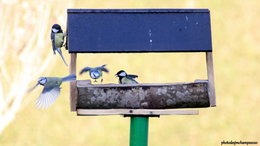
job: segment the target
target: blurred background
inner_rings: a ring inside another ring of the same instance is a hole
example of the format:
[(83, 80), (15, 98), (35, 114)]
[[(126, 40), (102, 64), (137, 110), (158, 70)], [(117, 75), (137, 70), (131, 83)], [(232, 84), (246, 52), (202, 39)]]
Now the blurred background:
[[(65, 66), (59, 56), (52, 55), (50, 37), (50, 29), (53, 23), (59, 23), (65, 31), (67, 12), (67, 8), (208, 8), (211, 12), (213, 46), (217, 107), (213, 108), (200, 109), (200, 115), (192, 116), (163, 116), (159, 118), (150, 118), (149, 141), (149, 146), (192, 145), (197, 146), (206, 145), (220, 145), (222, 141), (260, 141), (260, 112), (259, 108), (260, 96), (260, 1), (256, 0), (247, 1), (243, 0), (202, 0), (198, 1), (194, 0), (115, 0), (77, 0), (73, 1), (65, 0), (46, 0), (42, 1), (36, 0), (0, 0), (0, 96), (0, 146), (12, 146), (17, 145), (22, 146), (35, 145), (39, 146), (66, 145), (70, 146), (79, 145), (102, 146), (127, 146), (129, 142), (129, 133), (130, 119), (119, 116), (85, 117), (78, 117), (75, 113), (70, 112), (69, 101), (69, 84), (63, 83), (61, 95), (52, 107), (46, 110), (39, 110), (34, 107), (35, 101), (42, 90), (41, 86), (29, 94), (25, 91), (34, 85), (40, 76), (66, 76), (69, 72), (68, 67)], [(104, 75), (104, 83), (118, 83), (114, 75), (118, 70), (123, 69), (130, 73), (139, 75), (138, 81), (144, 83), (192, 82), (196, 79), (206, 79), (205, 53), (184, 54), (180, 53), (174, 54), (167, 53), (159, 54), (80, 54), (78, 58), (78, 71), (85, 66), (98, 66), (106, 63), (111, 72)], [(63, 50), (67, 62), (70, 54)], [(90, 79), (86, 74), (78, 79)]]

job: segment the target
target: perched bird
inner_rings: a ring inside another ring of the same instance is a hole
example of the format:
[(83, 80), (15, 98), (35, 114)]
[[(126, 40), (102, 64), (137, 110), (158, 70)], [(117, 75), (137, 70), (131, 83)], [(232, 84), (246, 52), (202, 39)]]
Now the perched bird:
[(64, 36), (66, 35), (64, 35), (60, 25), (59, 24), (55, 24), (52, 26), (51, 35), (52, 47), (54, 55), (56, 55), (56, 50), (59, 53), (62, 59), (66, 66), (68, 66), (68, 65), (65, 60), (62, 54), (61, 47), (63, 47), (64, 41)]
[(40, 77), (38, 80), (37, 84), (32, 88), (28, 90), (28, 92), (32, 91), (34, 89), (39, 85), (40, 85), (44, 86), (43, 90), (40, 96), (37, 98), (36, 103), (36, 107), (42, 109), (48, 108), (51, 104), (52, 105), (57, 98), (60, 94), (60, 86), (62, 83), (63, 82), (68, 82), (76, 80), (76, 76), (75, 74), (71, 74), (71, 75), (64, 77)]
[(122, 84), (138, 84), (137, 80), (136, 82), (135, 79), (136, 78), (139, 76), (135, 75), (130, 75), (129, 73), (129, 75), (123, 70), (119, 70), (121, 71), (117, 72), (116, 76), (119, 77), (119, 83)]
[(106, 68), (104, 67), (107, 65), (103, 65), (98, 67), (92, 68), (90, 67), (86, 67), (81, 70), (80, 75), (84, 73), (85, 72), (89, 72), (90, 77), (95, 80), (93, 81), (96, 82), (97, 82), (96, 79), (100, 78), (101, 76), (101, 83), (103, 82), (102, 73), (103, 72), (109, 73), (108, 72), (110, 71)]

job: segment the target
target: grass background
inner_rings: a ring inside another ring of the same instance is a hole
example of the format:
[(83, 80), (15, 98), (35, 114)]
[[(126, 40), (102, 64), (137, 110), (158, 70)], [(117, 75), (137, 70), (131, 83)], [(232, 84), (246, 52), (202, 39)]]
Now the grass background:
[[(11, 2), (0, 1), (1, 9), (9, 16), (1, 22), (10, 26), (10, 32), (0, 32), (5, 35), (1, 38), (15, 38), (15, 27), (22, 26), (31, 26), (36, 29), (26, 28), (27, 33), (36, 35), (43, 34), (43, 38), (38, 38), (46, 46), (44, 56), (51, 54), (49, 31), (43, 31), (37, 27), (45, 27), (49, 29), (53, 23), (60, 23), (64, 29), (66, 22), (66, 8), (209, 8), (211, 12), (213, 46), (217, 107), (213, 108), (200, 109), (200, 116), (163, 116), (159, 118), (150, 118), (149, 137), (149, 146), (191, 145), (197, 146), (206, 145), (220, 145), (222, 140), (243, 141), (260, 141), (260, 112), (259, 108), (260, 98), (260, 68), (260, 21), (259, 17), (260, 11), (260, 0), (232, 0), (228, 1), (222, 0), (186, 0), (182, 1), (174, 0), (142, 0), (138, 1), (130, 0), (90, 0), (86, 1), (82, 0), (72, 1), (61, 0), (53, 1), (49, 0), (43, 1), (26, 0), (28, 1), (13, 1)], [(41, 91), (41, 88), (29, 94), (25, 94), (21, 109), (17, 114), (15, 120), (10, 123), (0, 136), (0, 145), (9, 146), (17, 145), (22, 146), (35, 145), (39, 146), (66, 145), (70, 146), (79, 145), (101, 146), (105, 145), (112, 146), (127, 146), (129, 141), (129, 119), (118, 116), (86, 117), (77, 117), (75, 113), (69, 112), (69, 84), (63, 84), (61, 96), (52, 107), (46, 110), (39, 110), (34, 108), (34, 101)], [(130, 73), (139, 75), (138, 81), (146, 83), (156, 83), (187, 82), (206, 78), (206, 72), (205, 55), (200, 53), (190, 54), (171, 54), (167, 53), (157, 54), (81, 54), (78, 58), (78, 71), (85, 66), (95, 66), (107, 64), (111, 72), (104, 75), (105, 83), (117, 83), (114, 75), (118, 70), (123, 69)], [(52, 62), (49, 67), (41, 76), (64, 76), (68, 74), (68, 68), (64, 66), (60, 58), (53, 57)], [(36, 21), (31, 18), (45, 17), (45, 14), (49, 16), (45, 26), (40, 26), (43, 20)], [(5, 65), (8, 72), (12, 73), (13, 56)], [(19, 52), (16, 48), (22, 44), (10, 45), (10, 49)], [(31, 42), (31, 50), (38, 44)], [(86, 80), (87, 75), (78, 77)], [(66, 59), (69, 60), (69, 55), (65, 54)], [(28, 43), (25, 39), (23, 43)]]

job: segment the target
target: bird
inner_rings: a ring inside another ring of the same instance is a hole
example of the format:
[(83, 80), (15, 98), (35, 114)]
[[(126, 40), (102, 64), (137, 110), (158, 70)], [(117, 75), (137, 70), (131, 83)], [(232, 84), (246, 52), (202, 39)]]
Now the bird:
[(37, 83), (35, 86), (28, 90), (28, 92), (30, 92), (35, 89), (38, 85), (40, 85), (44, 86), (43, 90), (39, 97), (37, 98), (36, 103), (36, 107), (40, 109), (45, 109), (52, 105), (59, 96), (60, 94), (60, 85), (64, 82), (68, 82), (76, 80), (76, 75), (74, 74), (72, 74), (65, 77), (41, 77), (39, 78)]
[(94, 79), (94, 82), (98, 82), (95, 80), (101, 77), (101, 83), (103, 82), (102, 73), (103, 72), (104, 72), (108, 73), (109, 71), (106, 67), (106, 65), (103, 65), (98, 67), (93, 68), (89, 67), (86, 67), (81, 70), (79, 74), (81, 75), (85, 72), (89, 72), (89, 76), (93, 79)]
[(61, 26), (58, 24), (54, 24), (52, 27), (51, 31), (51, 35), (52, 47), (54, 55), (56, 55), (56, 50), (59, 53), (65, 65), (68, 66), (68, 65), (65, 60), (65, 59), (62, 54), (61, 47), (65, 46), (63, 45), (64, 43), (64, 38), (65, 36), (62, 29), (61, 30)]
[(138, 82), (134, 79), (138, 77), (139, 76), (135, 75), (127, 74), (124, 70), (120, 70), (120, 72), (119, 70), (115, 76), (119, 77), (119, 84), (138, 84)]

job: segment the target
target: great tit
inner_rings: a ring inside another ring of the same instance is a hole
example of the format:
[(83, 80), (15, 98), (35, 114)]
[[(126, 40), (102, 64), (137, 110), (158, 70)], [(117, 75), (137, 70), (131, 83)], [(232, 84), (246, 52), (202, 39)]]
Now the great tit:
[(55, 24), (52, 26), (51, 35), (52, 47), (54, 55), (56, 55), (56, 50), (59, 53), (62, 59), (66, 66), (68, 66), (68, 65), (65, 60), (62, 54), (61, 47), (63, 47), (64, 41), (64, 39), (65, 35), (64, 35), (60, 25), (59, 24)]
[(116, 76), (119, 77), (119, 83), (122, 84), (138, 84), (137, 80), (136, 82), (135, 79), (136, 78), (139, 76), (135, 75), (130, 75), (129, 73), (129, 75), (123, 70), (119, 70), (121, 71), (117, 72)]
[(84, 73), (85, 72), (89, 72), (89, 76), (93, 79), (94, 79), (94, 82), (98, 82), (95, 80), (101, 77), (101, 83), (103, 82), (102, 73), (103, 72), (109, 73), (108, 72), (110, 71), (106, 68), (104, 67), (107, 65), (103, 65), (98, 67), (93, 68), (89, 67), (86, 67), (81, 70), (80, 75)]
[(45, 109), (47, 108), (54, 103), (54, 102), (58, 97), (60, 94), (60, 86), (62, 83), (63, 82), (68, 82), (76, 80), (76, 76), (75, 74), (71, 74), (71, 75), (64, 77), (40, 77), (38, 80), (37, 84), (32, 88), (27, 91), (30, 92), (34, 89), (39, 85), (40, 85), (44, 86), (43, 90), (40, 96), (37, 98), (36, 103), (36, 107), (41, 109)]

